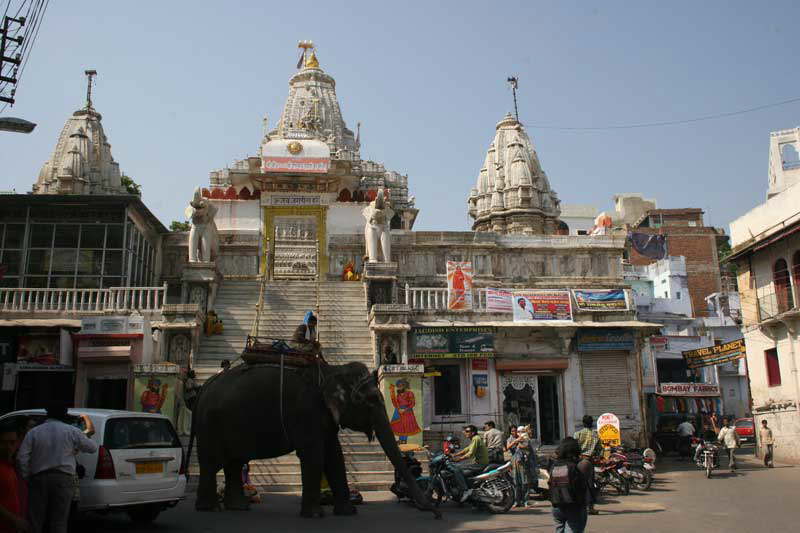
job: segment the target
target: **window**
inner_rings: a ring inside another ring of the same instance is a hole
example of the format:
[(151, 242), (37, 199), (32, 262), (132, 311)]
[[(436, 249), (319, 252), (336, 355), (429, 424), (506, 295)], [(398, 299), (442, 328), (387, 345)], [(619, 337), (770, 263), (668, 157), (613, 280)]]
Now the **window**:
[(768, 387), (781, 386), (781, 380), (780, 369), (777, 348), (773, 348), (765, 351), (767, 378)]
[(795, 288), (800, 287), (800, 249), (794, 253), (792, 261), (792, 276)]
[(180, 448), (181, 444), (172, 426), (168, 420), (155, 418), (112, 418), (106, 423), (104, 437), (105, 446), (109, 449), (141, 449), (164, 448)]
[(794, 142), (790, 142), (788, 143), (784, 143), (780, 145), (780, 149), (782, 162), (782, 169), (787, 170), (800, 167), (800, 157)]
[(774, 287), (778, 309), (778, 313), (783, 313), (794, 307), (792, 291), (787, 262), (783, 259), (778, 259), (773, 266), (773, 275)]
[(680, 291), (676, 291), (676, 299), (680, 300), (681, 298), (681, 293)]

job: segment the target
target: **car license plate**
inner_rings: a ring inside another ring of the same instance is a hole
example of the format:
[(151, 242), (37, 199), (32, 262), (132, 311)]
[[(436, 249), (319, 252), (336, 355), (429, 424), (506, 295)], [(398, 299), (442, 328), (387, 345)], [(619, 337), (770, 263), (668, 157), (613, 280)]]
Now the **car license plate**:
[(163, 473), (164, 467), (163, 462), (142, 462), (140, 463), (136, 463), (136, 474), (144, 474)]

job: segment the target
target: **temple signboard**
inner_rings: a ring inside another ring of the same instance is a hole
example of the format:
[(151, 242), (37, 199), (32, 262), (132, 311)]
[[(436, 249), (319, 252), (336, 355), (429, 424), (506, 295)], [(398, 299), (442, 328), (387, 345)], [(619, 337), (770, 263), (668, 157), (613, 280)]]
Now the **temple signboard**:
[(330, 150), (326, 143), (317, 140), (307, 139), (290, 140), (286, 139), (276, 139), (265, 143), (262, 147), (262, 171), (266, 173), (280, 172), (285, 173), (327, 173), (330, 166)]

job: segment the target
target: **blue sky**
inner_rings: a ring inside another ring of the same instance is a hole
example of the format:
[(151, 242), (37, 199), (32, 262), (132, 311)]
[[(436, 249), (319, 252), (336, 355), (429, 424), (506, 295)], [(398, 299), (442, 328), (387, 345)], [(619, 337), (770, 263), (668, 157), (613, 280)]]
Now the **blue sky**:
[(52, 0), (18, 93), (16, 107), (3, 113), (39, 123), (33, 135), (0, 134), (0, 188), (28, 192), (43, 162), (50, 156), (66, 117), (83, 104), (86, 67), (99, 70), (94, 100), (121, 169), (143, 185), (143, 200), (165, 224), (180, 217), (194, 187), (208, 184), (208, 172), (256, 152), (264, 113), (276, 124), (297, 59), (297, 40), (313, 39), (323, 69), (335, 77), (342, 111), (351, 130), (362, 121), (362, 154), (408, 176), (420, 210), (416, 229), (467, 230), (466, 201), (498, 121), (513, 105), (504, 79), (512, 73), (520, 77), (519, 110), (552, 185), (564, 203), (587, 203), (609, 210), (613, 193), (636, 191), (657, 199), (659, 207), (701, 207), (708, 222), (721, 227), (765, 199), (769, 132), (799, 125), (800, 103), (717, 120), (670, 127), (584, 132), (563, 131), (539, 126), (600, 126), (681, 119), (741, 109), (800, 96), (797, 35), (800, 3), (794, 2), (409, 2), (104, 1)]

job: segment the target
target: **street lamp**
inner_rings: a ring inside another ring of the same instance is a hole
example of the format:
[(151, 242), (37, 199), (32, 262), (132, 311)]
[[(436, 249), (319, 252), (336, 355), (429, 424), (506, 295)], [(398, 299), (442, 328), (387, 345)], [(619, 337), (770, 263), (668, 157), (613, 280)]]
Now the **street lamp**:
[(25, 133), (27, 134), (32, 132), (36, 126), (36, 124), (23, 119), (12, 117), (0, 117), (0, 131), (6, 131), (20, 133)]

